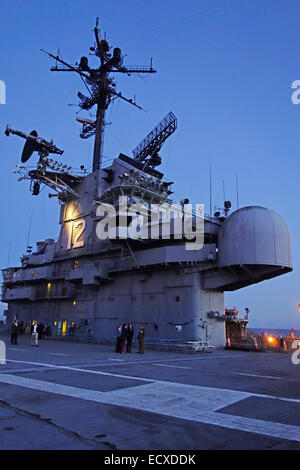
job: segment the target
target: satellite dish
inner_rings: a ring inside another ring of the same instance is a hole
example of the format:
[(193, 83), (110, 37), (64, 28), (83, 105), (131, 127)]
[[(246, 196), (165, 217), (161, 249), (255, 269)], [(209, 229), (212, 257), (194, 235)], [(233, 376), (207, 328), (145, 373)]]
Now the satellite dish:
[[(33, 152), (37, 150), (37, 146), (35, 142), (30, 139), (27, 139), (24, 146), (21, 158), (22, 163), (24, 163), (28, 161), (31, 156)], [(29, 134), (35, 137), (38, 137), (38, 134), (36, 130), (34, 130)]]

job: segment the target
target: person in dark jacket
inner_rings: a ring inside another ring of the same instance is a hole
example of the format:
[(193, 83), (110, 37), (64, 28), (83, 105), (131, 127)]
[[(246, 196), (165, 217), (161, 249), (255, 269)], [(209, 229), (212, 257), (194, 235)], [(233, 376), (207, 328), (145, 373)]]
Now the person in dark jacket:
[(44, 325), (41, 323), (39, 323), (37, 327), (38, 339), (38, 340), (42, 340), (43, 338), (44, 329)]
[(11, 329), (11, 344), (13, 344), (17, 345), (18, 331), (18, 322), (16, 321), (12, 324)]
[(132, 341), (134, 333), (134, 330), (133, 325), (131, 322), (128, 326), (127, 331), (127, 346), (126, 351), (127, 353), (131, 353), (131, 349)]
[(121, 337), (120, 341), (121, 341), (120, 353), (123, 354), (125, 353), (125, 349), (127, 337), (127, 328), (128, 330), (127, 324), (123, 324), (122, 326)]
[(20, 335), (24, 334), (25, 329), (24, 328), (24, 321), (22, 320), (23, 321), (19, 322), (18, 326), (18, 330), (19, 334), (22, 334)]
[(121, 336), (122, 328), (122, 324), (120, 324), (119, 326), (118, 324), (117, 330), (116, 343), (116, 347), (115, 351), (116, 353), (120, 353), (121, 345)]
[(138, 336), (137, 337), (139, 344), (139, 349), (138, 353), (143, 354), (144, 354), (144, 346), (145, 330), (143, 325), (141, 324), (139, 328)]
[(45, 332), (46, 338), (50, 337), (52, 333), (51, 326), (49, 325), (47, 326), (46, 327)]

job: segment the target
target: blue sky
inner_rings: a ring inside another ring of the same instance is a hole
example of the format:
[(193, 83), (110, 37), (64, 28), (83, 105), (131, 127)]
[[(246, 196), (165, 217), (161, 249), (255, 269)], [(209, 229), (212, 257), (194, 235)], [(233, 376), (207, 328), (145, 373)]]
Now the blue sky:
[(272, 209), (283, 217), (290, 229), (293, 245), (294, 272), (226, 295), (226, 306), (235, 306), (241, 311), (250, 307), (250, 327), (300, 327), (300, 314), (296, 308), (300, 300), (299, 222), (298, 217), (300, 161), (299, 154), (300, 106), (291, 103), (292, 82), (300, 78), (300, 3), (295, 0), (154, 0), (150, 2), (134, 0), (63, 0), (0, 0), (0, 79), (7, 83), (7, 104), (0, 106), (0, 151), (1, 163), (0, 190), (2, 214), (0, 266), (18, 265), (20, 256), (25, 252), (30, 218), (33, 214), (30, 236), (30, 245), (45, 238), (58, 237), (58, 207), (54, 199), (48, 200), (48, 189), (37, 198), (32, 196), (26, 183), (19, 183), (12, 172), (18, 161), (24, 143), (17, 137), (6, 138), (3, 133), (7, 123), (18, 129), (29, 132), (34, 128), (46, 139), (53, 138), (56, 145), (64, 150), (64, 161), (75, 167), (91, 165), (93, 142), (79, 139), (79, 125), (75, 119), (76, 108), (67, 104), (77, 104), (77, 91), (84, 92), (84, 87), (77, 75), (49, 72), (53, 62), (39, 50), (44, 49), (56, 54), (58, 47), (65, 61), (74, 63), (87, 54), (93, 42), (93, 29), (96, 17), (100, 17), (100, 27), (112, 46), (121, 48), (127, 65), (149, 65), (151, 56), (159, 73), (145, 76), (116, 76), (118, 88), (125, 96), (134, 97), (148, 112), (140, 111), (122, 102), (115, 102), (106, 115), (113, 125), (107, 126), (104, 154), (111, 159), (121, 152), (130, 155), (133, 149), (152, 128), (172, 109), (178, 119), (178, 130), (166, 143), (161, 152), (163, 159), (162, 169), (168, 179), (176, 182), (174, 201), (187, 197), (193, 202), (204, 203), (209, 212), (209, 166), (212, 165), (213, 206), (223, 204), (223, 180), (225, 187), (225, 196), (236, 210), (236, 171), (239, 178), (239, 206), (260, 205)]

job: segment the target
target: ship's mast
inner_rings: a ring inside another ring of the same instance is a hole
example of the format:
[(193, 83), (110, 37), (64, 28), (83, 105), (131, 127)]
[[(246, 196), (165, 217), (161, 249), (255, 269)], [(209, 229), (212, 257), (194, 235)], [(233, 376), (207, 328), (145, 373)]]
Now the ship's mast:
[[(100, 58), (100, 66), (95, 69), (90, 68), (87, 57), (81, 57), (80, 63), (73, 66), (62, 60), (58, 53), (57, 57), (47, 52), (48, 55), (56, 60), (56, 64), (50, 71), (71, 71), (76, 72), (81, 76), (90, 95), (88, 97), (79, 92), (78, 95), (80, 101), (79, 105), (82, 110), (89, 110), (97, 105), (96, 120), (77, 118), (83, 125), (82, 131), (80, 135), (83, 139), (95, 135), (93, 158), (93, 171), (97, 171), (102, 167), (104, 138), (105, 116), (106, 109), (113, 100), (119, 98), (140, 109), (143, 109), (136, 104), (134, 100), (126, 98), (115, 89), (116, 85), (110, 75), (112, 73), (125, 73), (129, 76), (133, 73), (156, 73), (156, 71), (152, 66), (152, 58), (150, 67), (144, 66), (124, 66), (120, 48), (114, 48), (112, 53), (109, 45), (106, 39), (100, 39), (99, 20), (97, 17), (96, 25), (94, 29), (95, 39), (94, 47), (90, 48), (91, 54)], [(63, 64), (65, 67), (59, 67), (58, 63)]]
[(102, 164), (104, 137), (105, 115), (105, 111), (107, 106), (108, 94), (108, 88), (107, 79), (104, 72), (101, 75), (101, 89), (99, 92), (97, 107), (96, 123), (95, 134), (94, 146), (93, 161), (93, 172), (101, 168)]
[[(94, 31), (96, 43), (96, 50), (100, 58), (101, 66), (100, 64), (99, 85), (98, 98), (96, 120), (96, 125), (94, 145), (93, 164), (93, 171), (100, 169), (102, 165), (103, 148), (104, 140), (105, 112), (106, 109), (109, 104), (108, 99), (109, 93), (108, 74), (105, 70), (104, 66), (105, 62), (106, 45), (107, 44), (103, 43), (104, 47), (101, 47), (101, 44), (99, 38), (98, 18), (97, 17), (96, 24)], [(107, 46), (108, 49), (108, 43)]]

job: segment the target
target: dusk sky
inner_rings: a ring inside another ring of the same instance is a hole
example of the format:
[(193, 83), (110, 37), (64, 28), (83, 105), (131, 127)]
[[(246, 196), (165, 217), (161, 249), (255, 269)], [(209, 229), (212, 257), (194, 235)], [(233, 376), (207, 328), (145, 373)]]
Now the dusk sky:
[[(19, 266), (21, 254), (25, 253), (31, 215), (30, 246), (46, 238), (57, 238), (59, 233), (57, 200), (48, 198), (48, 187), (37, 198), (31, 195), (28, 182), (19, 182), (12, 172), (20, 161), (24, 141), (17, 136), (4, 136), (6, 124), (28, 133), (34, 129), (47, 140), (53, 139), (55, 144), (64, 151), (63, 160), (75, 168), (83, 164), (90, 169), (92, 162), (93, 140), (83, 140), (79, 138), (80, 126), (75, 119), (78, 108), (67, 104), (78, 104), (77, 91), (85, 92), (84, 84), (76, 74), (50, 72), (53, 61), (39, 49), (44, 49), (54, 54), (59, 50), (63, 59), (73, 64), (83, 55), (87, 56), (94, 40), (93, 30), (97, 16), (102, 33), (113, 47), (121, 47), (125, 65), (149, 65), (151, 56), (158, 74), (129, 76), (116, 74), (117, 88), (124, 96), (135, 99), (147, 112), (140, 110), (117, 100), (108, 110), (104, 152), (107, 163), (121, 152), (130, 156), (135, 147), (170, 110), (178, 117), (178, 130), (166, 143), (160, 152), (163, 159), (161, 169), (168, 181), (174, 181), (174, 202), (188, 197), (192, 203), (205, 203), (205, 212), (209, 213), (209, 170), (211, 164), (213, 208), (223, 205), (223, 187), (226, 199), (232, 200), (232, 211), (237, 209), (236, 172), (239, 180), (239, 206), (257, 205), (266, 207), (278, 213), (287, 222), (292, 238), (294, 270), (290, 273), (231, 293), (226, 293), (226, 307), (237, 307), (243, 316), (245, 307), (250, 308), (249, 327), (300, 328), (300, 313), (296, 310), (300, 299), (300, 225), (298, 217), (300, 166), (300, 106), (292, 103), (292, 83), (300, 78), (300, 2), (296, 0), (161, 0), (101, 0), (0, 0), (0, 42), (1, 52), (0, 79), (6, 83), (6, 104), (0, 104), (0, 151), (1, 161), (0, 190), (2, 214), (0, 267)], [(89, 59), (92, 66), (99, 62), (92, 55)]]

